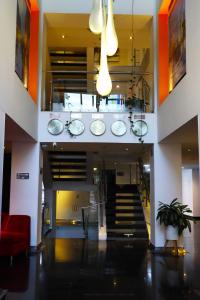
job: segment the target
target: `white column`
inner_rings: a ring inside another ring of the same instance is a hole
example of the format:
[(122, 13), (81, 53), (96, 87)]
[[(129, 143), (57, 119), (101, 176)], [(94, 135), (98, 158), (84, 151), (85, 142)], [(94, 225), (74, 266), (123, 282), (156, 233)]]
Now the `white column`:
[[(10, 207), (10, 214), (23, 214), (31, 216), (31, 246), (37, 246), (41, 241), (41, 181), (42, 175), (40, 171), (41, 159), (40, 145), (37, 143), (13, 143), (12, 148), (11, 180)], [(29, 173), (29, 179), (17, 179), (17, 173)]]
[(5, 129), (5, 113), (4, 113), (0, 111), (0, 210), (1, 212), (2, 202), (2, 192), (3, 176), (3, 169), (4, 153), (4, 145)]
[(181, 203), (182, 199), (182, 186), (181, 165), (182, 161), (181, 152), (181, 145), (177, 144), (155, 144), (153, 150), (153, 156), (151, 160), (151, 242), (154, 246), (159, 247), (163, 247), (165, 240), (164, 232), (164, 228), (159, 225), (156, 220), (157, 210), (159, 206), (159, 201), (166, 203), (170, 203), (174, 198), (178, 198)]

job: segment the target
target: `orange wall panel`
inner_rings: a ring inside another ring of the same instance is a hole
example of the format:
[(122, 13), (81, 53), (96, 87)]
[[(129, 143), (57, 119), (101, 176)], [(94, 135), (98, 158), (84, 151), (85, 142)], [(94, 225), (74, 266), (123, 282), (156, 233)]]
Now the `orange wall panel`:
[(158, 44), (159, 68), (159, 77), (158, 81), (159, 87), (159, 104), (161, 105), (165, 100), (169, 94), (169, 32), (168, 23), (169, 15), (174, 5), (176, 0), (163, 0), (163, 1), (160, 8), (158, 16)]
[(159, 103), (162, 104), (169, 93), (169, 57), (168, 36), (168, 15), (162, 14), (160, 15), (159, 16), (159, 34), (158, 32), (159, 38)]
[(31, 15), (30, 34), (30, 41), (29, 60), (29, 75), (28, 90), (34, 102), (37, 102), (38, 86), (38, 63), (39, 59), (38, 54), (39, 40), (38, 42), (39, 34), (39, 11), (35, 10), (37, 11), (31, 11)]
[(29, 74), (28, 87), (28, 91), (32, 98), (35, 103), (37, 102), (38, 86), (38, 67), (39, 59), (38, 57), (39, 53), (38, 54), (39, 48), (39, 7), (37, 1), (38, 0), (26, 0), (30, 11), (30, 39), (29, 60)]

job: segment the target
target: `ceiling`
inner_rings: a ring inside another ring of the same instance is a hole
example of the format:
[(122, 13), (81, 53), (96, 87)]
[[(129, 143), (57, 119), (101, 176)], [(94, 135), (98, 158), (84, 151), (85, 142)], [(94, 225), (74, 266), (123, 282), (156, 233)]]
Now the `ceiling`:
[(179, 128), (173, 133), (163, 140), (162, 143), (166, 143), (181, 144), (182, 146), (182, 161), (184, 166), (190, 166), (188, 167), (194, 166), (199, 164), (199, 159), (198, 138), (198, 121), (197, 117), (194, 117), (194, 118)]
[(44, 151), (85, 151), (92, 154), (94, 161), (101, 161), (103, 160), (113, 162), (132, 162), (137, 160), (141, 156), (149, 158), (151, 148), (151, 144), (122, 144), (116, 143), (118, 144), (112, 143), (58, 143), (54, 147), (52, 143), (46, 143), (41, 145)]
[[(89, 14), (69, 14), (47, 13), (45, 15), (47, 36), (46, 37), (47, 46), (46, 53), (48, 58), (47, 61), (46, 70), (51, 71), (62, 71), (53, 74), (53, 79), (63, 79), (63, 82), (56, 84), (56, 92), (59, 92), (58, 97), (64, 98), (62, 93), (67, 92), (71, 92), (96, 93), (95, 83), (96, 79), (96, 74), (88, 74), (87, 72), (98, 71), (99, 63), (100, 35), (93, 34), (89, 29)], [(118, 52), (114, 57), (108, 58), (110, 72), (113, 83), (113, 94), (127, 94), (130, 86), (130, 82), (133, 73), (139, 74), (148, 73), (148, 79), (153, 74), (149, 62), (150, 56), (144, 56), (144, 49), (151, 49), (151, 44), (152, 16), (147, 16), (115, 15), (115, 24), (119, 42), (119, 48)], [(49, 54), (53, 51), (71, 51), (74, 55), (53, 56)], [(81, 71), (86, 74), (66, 74), (70, 71)], [(133, 49), (138, 49), (134, 55), (137, 58), (133, 59)], [(82, 58), (77, 54), (82, 51)], [(112, 72), (118, 72), (118, 75), (113, 75)], [(132, 31), (132, 21), (135, 26)], [(131, 41), (130, 36), (133, 35), (134, 37)], [(47, 84), (48, 88), (51, 89), (50, 84)], [(127, 72), (130, 74), (121, 74)], [(146, 60), (146, 64), (142, 63)]]

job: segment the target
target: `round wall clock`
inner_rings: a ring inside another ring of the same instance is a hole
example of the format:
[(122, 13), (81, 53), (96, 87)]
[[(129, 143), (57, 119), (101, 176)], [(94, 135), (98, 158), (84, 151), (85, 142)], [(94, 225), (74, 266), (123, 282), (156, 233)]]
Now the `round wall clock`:
[(121, 120), (118, 120), (114, 122), (111, 126), (111, 130), (114, 135), (118, 136), (122, 136), (126, 133), (127, 129), (125, 122)]
[(61, 134), (64, 129), (64, 125), (63, 122), (58, 119), (51, 119), (48, 124), (47, 129), (49, 133), (53, 135), (57, 135)]
[(105, 123), (101, 120), (98, 119), (98, 120), (93, 121), (90, 126), (91, 133), (94, 135), (99, 136), (104, 134), (106, 129)]
[(72, 135), (76, 136), (80, 135), (84, 132), (85, 128), (84, 124), (81, 120), (75, 119), (71, 121), (68, 126), (68, 129)]
[(141, 137), (146, 135), (148, 132), (148, 126), (146, 122), (142, 120), (137, 120), (139, 121), (134, 122), (131, 128), (133, 132), (137, 137)]

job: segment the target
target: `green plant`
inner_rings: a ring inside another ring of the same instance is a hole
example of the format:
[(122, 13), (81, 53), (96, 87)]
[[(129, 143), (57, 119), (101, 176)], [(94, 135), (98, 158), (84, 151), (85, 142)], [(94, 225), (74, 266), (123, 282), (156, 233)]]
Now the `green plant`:
[(188, 205), (184, 205), (178, 201), (176, 197), (170, 204), (166, 204), (161, 202), (159, 202), (159, 206), (157, 215), (156, 219), (161, 223), (159, 224), (164, 224), (166, 227), (170, 225), (174, 227), (177, 227), (179, 236), (182, 234), (183, 230), (188, 228), (191, 233), (191, 225), (190, 221), (193, 218), (185, 213), (190, 213), (192, 212)]

